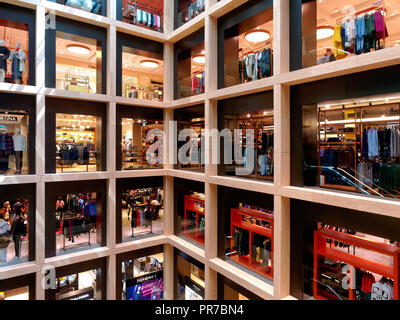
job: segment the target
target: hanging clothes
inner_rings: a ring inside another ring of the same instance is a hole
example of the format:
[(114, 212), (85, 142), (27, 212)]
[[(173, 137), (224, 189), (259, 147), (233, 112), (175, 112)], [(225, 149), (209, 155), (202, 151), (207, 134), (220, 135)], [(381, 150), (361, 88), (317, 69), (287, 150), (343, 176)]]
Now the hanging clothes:
[(341, 33), (342, 29), (342, 25), (341, 24), (337, 24), (335, 28), (333, 37), (334, 47), (334, 54), (335, 58), (339, 58), (344, 56), (344, 44)]

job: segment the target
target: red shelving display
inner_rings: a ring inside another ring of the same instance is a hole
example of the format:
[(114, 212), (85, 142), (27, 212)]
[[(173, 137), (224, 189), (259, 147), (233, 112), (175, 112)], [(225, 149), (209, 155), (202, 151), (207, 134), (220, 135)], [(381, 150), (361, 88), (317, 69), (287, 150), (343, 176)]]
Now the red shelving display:
[[(341, 292), (346, 292), (346, 299), (353, 300), (357, 300), (355, 290), (360, 284), (354, 284), (355, 278), (352, 274), (356, 268), (367, 272), (377, 274), (393, 281), (393, 300), (399, 300), (399, 284), (400, 272), (399, 268), (400, 248), (396, 246), (386, 243), (373, 241), (359, 236), (322, 228), (314, 231), (314, 265), (313, 284), (314, 298), (318, 300), (337, 300), (341, 298), (333, 291), (322, 290), (318, 284), (323, 285), (319, 280), (319, 276), (322, 265), (326, 268), (332, 268), (332, 272), (340, 273), (348, 278), (342, 280), (348, 284), (348, 289), (344, 288)], [(322, 263), (325, 258), (343, 263), (351, 266), (348, 271), (339, 270)], [(351, 252), (350, 248), (345, 253), (344, 245), (354, 246), (354, 250), (359, 250), (361, 249), (371, 251), (371, 258), (358, 256)], [(392, 259), (393, 264), (387, 265), (372, 260), (373, 254), (380, 254)], [(336, 243), (344, 244), (343, 246), (332, 246), (332, 243)]]
[[(241, 207), (239, 208), (231, 208), (231, 233), (232, 237), (231, 246), (231, 254), (230, 259), (235, 262), (269, 279), (273, 280), (273, 238), (274, 218), (273, 214), (247, 208)], [(242, 256), (235, 246), (234, 234), (236, 229), (239, 229), (249, 233), (248, 240), (248, 254)], [(267, 243), (267, 248), (259, 248), (259, 253), (253, 245), (257, 236), (268, 238), (262, 243)], [(232, 253), (237, 249), (236, 253)], [(260, 252), (264, 249), (264, 253)]]
[[(185, 195), (184, 204), (185, 202), (184, 217), (184, 236), (185, 236), (203, 245), (204, 245), (205, 241), (205, 235), (204, 231), (205, 221), (201, 221), (205, 218), (205, 214), (204, 203), (205, 205), (204, 197), (199, 194), (191, 194), (189, 195)], [(192, 217), (193, 213), (195, 217), (194, 221)], [(196, 222), (189, 224), (188, 221)]]

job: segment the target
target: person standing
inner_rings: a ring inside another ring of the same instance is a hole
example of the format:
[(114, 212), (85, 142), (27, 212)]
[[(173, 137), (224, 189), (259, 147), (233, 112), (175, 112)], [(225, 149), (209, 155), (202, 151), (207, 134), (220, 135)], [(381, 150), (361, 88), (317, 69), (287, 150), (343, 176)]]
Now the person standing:
[(15, 255), (19, 260), (21, 253), (21, 251), (22, 239), (25, 233), (25, 231), (24, 218), (22, 214), (16, 214), (12, 225), (12, 235), (15, 246)]
[(0, 263), (5, 263), (7, 260), (7, 251), (8, 245), (10, 241), (7, 235), (11, 228), (9, 223), (4, 219), (4, 214), (6, 211), (6, 209), (1, 209), (0, 212)]

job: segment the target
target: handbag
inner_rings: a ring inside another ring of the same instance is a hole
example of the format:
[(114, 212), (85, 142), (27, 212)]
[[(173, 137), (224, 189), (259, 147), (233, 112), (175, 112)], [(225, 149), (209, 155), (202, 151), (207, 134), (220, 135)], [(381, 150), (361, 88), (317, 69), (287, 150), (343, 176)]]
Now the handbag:
[(11, 241), (11, 239), (9, 237), (5, 236), (0, 236), (0, 249), (4, 249), (7, 248)]

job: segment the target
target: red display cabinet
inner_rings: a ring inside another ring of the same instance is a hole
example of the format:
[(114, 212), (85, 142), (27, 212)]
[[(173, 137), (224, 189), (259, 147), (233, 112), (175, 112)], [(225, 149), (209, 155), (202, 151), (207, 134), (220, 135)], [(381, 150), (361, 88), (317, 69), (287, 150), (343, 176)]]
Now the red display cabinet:
[(189, 195), (185, 195), (184, 202), (184, 236), (185, 236), (203, 245), (204, 245), (205, 241), (204, 227), (205, 225), (205, 204), (204, 197), (199, 194), (191, 194)]
[[(239, 208), (231, 208), (231, 235), (233, 236), (236, 228), (249, 232), (249, 255), (240, 255), (237, 253), (231, 255), (231, 260), (269, 279), (273, 280), (273, 240), (274, 218), (273, 214), (247, 208), (241, 207)], [(267, 266), (256, 259), (254, 259), (253, 244), (254, 240), (257, 235), (269, 239), (270, 243), (270, 248), (269, 253), (271, 264)], [(231, 246), (231, 253), (234, 253), (234, 240), (232, 237)], [(264, 224), (264, 226), (257, 223), (257, 221)], [(256, 223), (248, 222), (252, 220)]]
[[(393, 281), (393, 286), (394, 300), (399, 300), (399, 279), (400, 275), (399, 270), (400, 248), (396, 246), (386, 243), (373, 241), (359, 236), (322, 228), (314, 231), (314, 264), (313, 283), (314, 299), (319, 300), (337, 300), (340, 298), (332, 291), (330, 292), (319, 287), (319, 274), (322, 267), (323, 259), (327, 258), (332, 260), (339, 261), (355, 268), (371, 273), (377, 274)], [(371, 251), (370, 258), (364, 254), (362, 257), (354, 254), (355, 252), (349, 248), (347, 253), (343, 248), (344, 246), (333, 245), (335, 244), (343, 244), (353, 246), (354, 250), (360, 250)], [(384, 255), (392, 259), (393, 265), (382, 264), (372, 260), (377, 254)], [(355, 287), (351, 282), (353, 278), (349, 272), (349, 277), (348, 300), (356, 300)]]

